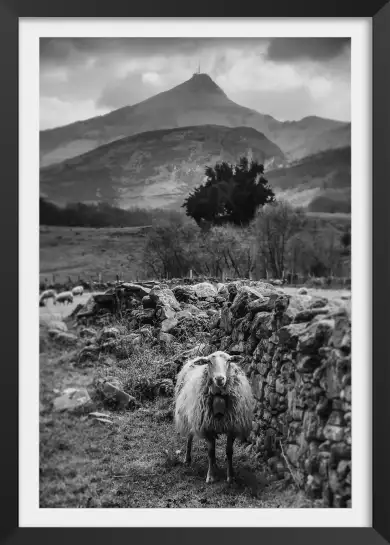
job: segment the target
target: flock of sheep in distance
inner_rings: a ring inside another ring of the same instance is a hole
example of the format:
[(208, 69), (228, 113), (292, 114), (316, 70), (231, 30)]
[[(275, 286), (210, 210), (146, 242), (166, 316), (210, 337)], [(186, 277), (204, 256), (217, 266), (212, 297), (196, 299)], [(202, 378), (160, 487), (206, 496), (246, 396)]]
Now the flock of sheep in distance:
[(69, 304), (73, 303), (75, 296), (82, 295), (84, 291), (83, 286), (76, 286), (70, 291), (64, 291), (57, 294), (54, 289), (49, 289), (42, 292), (39, 298), (39, 306), (41, 307), (45, 306), (47, 301), (52, 298), (54, 306), (58, 303), (63, 304)]

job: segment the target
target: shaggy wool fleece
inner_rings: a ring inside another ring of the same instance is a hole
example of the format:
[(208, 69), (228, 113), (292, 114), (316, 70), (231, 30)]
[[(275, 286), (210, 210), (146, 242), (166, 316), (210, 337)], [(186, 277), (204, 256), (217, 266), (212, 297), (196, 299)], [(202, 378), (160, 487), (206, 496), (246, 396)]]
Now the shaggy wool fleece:
[(241, 440), (246, 440), (251, 430), (254, 405), (254, 400), (250, 385), (244, 372), (233, 362), (229, 362), (226, 384), (223, 393), (226, 404), (224, 415), (214, 415), (213, 408), (213, 384), (209, 376), (207, 363), (200, 365), (201, 357), (200, 361), (194, 360), (187, 363), (178, 374), (175, 392), (175, 422), (177, 431), (183, 436), (187, 436), (191, 433), (200, 438), (204, 438), (209, 435), (215, 435), (231, 433)]

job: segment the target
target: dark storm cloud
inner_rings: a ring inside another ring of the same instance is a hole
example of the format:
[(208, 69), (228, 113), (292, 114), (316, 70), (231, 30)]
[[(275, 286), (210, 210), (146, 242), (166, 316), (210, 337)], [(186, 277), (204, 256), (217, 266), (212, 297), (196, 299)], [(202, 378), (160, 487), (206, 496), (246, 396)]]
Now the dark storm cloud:
[[(143, 54), (147, 55), (152, 51), (165, 50), (169, 50), (172, 46), (177, 47), (177, 39), (169, 38), (68, 38), (41, 38), (40, 45), (40, 58), (43, 63), (52, 61), (61, 62), (71, 59), (75, 56), (87, 57), (91, 55), (107, 55), (124, 53)], [(186, 40), (182, 45), (188, 49), (191, 45), (192, 40)]]
[(103, 59), (115, 55), (125, 56), (130, 55), (138, 57), (146, 57), (152, 55), (174, 54), (179, 52), (184, 55), (191, 55), (209, 48), (218, 46), (220, 48), (231, 46), (248, 46), (252, 43), (258, 45), (268, 41), (255, 38), (40, 38), (40, 58), (41, 66), (62, 64), (68, 66), (74, 63), (85, 61), (92, 57), (99, 57)]
[(267, 52), (267, 56), (269, 60), (279, 62), (302, 60), (324, 61), (334, 59), (343, 53), (345, 49), (350, 46), (350, 38), (276, 38), (271, 40)]

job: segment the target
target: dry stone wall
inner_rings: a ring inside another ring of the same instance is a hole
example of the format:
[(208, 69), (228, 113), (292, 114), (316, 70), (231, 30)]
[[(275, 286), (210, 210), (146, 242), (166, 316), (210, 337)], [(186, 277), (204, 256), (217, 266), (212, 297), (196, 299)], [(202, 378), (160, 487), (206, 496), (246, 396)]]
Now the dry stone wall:
[(351, 329), (349, 301), (340, 301), (329, 304), (328, 299), (304, 294), (291, 297), (269, 284), (257, 283), (248, 286), (232, 283), (219, 290), (229, 299), (222, 306), (219, 322), (215, 324), (212, 340), (214, 348), (242, 355), (244, 368), (250, 380), (257, 403), (251, 441), (254, 454), (266, 460), (275, 472), (281, 474), (288, 471), (310, 496), (323, 499), (325, 506), (346, 507), (351, 506)]

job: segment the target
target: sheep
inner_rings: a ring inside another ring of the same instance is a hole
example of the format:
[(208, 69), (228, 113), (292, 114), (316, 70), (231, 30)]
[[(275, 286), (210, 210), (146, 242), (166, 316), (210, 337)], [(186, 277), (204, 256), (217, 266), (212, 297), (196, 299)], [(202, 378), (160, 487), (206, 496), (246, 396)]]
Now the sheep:
[(54, 301), (54, 304), (61, 303), (65, 304), (65, 302), (69, 303), (73, 303), (73, 296), (71, 292), (69, 291), (64, 291), (66, 292), (61, 292), (61, 293), (57, 295)]
[(45, 306), (46, 300), (52, 298), (54, 302), (54, 300), (56, 296), (56, 294), (55, 290), (51, 289), (49, 289), (44, 291), (40, 294), (39, 301), (39, 306)]
[(74, 296), (78, 295), (82, 295), (84, 290), (83, 286), (79, 285), (81, 286), (77, 286), (72, 289), (72, 293)]
[(199, 357), (189, 360), (182, 368), (177, 377), (175, 388), (175, 412), (174, 419), (178, 434), (187, 438), (185, 461), (186, 466), (191, 463), (191, 453), (193, 438), (205, 439), (207, 443), (209, 464), (206, 483), (214, 483), (216, 476), (215, 441), (219, 435), (227, 435), (226, 454), (228, 463), (227, 472), (227, 482), (231, 483), (234, 477), (232, 461), (234, 439), (238, 438), (245, 442), (251, 430), (254, 405), (254, 399), (249, 382), (243, 370), (233, 361), (234, 357), (222, 351), (217, 351), (206, 357)]

